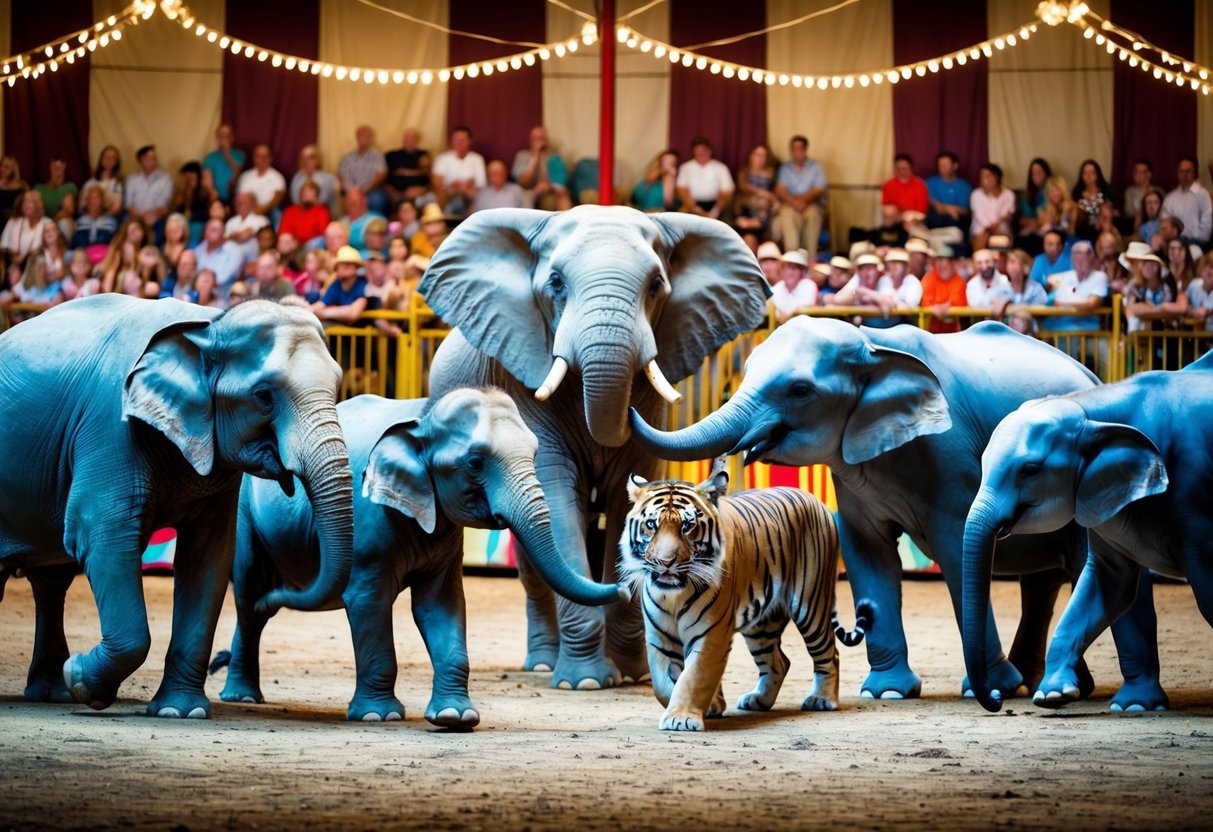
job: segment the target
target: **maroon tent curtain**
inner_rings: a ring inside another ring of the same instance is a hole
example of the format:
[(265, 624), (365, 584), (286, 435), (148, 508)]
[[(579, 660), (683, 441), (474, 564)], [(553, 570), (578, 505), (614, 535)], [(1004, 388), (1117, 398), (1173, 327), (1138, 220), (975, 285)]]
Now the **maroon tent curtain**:
[[(468, 126), (472, 132), (474, 149), (488, 160), (499, 158), (511, 166), (515, 152), (527, 146), (530, 128), (543, 123), (542, 71), (537, 60), (534, 66), (448, 83), (448, 130), (457, 126)], [(448, 25), (452, 30), (479, 33), (510, 41), (529, 43), (546, 43), (546, 3), (542, 0), (514, 0), (506, 4), (495, 0), (450, 0)], [(449, 63), (454, 65), (497, 58), (523, 51), (529, 47), (499, 44), (459, 35), (449, 37)]]
[[(670, 84), (669, 145), (678, 151), (684, 160), (690, 157), (692, 140), (699, 135), (707, 137), (714, 147), (714, 156), (735, 171), (743, 165), (754, 146), (767, 141), (766, 85), (744, 82), (680, 65), (672, 65)], [(690, 47), (713, 40), (762, 29), (767, 25), (764, 3), (737, 3), (730, 0), (673, 0), (670, 4), (670, 44)], [(766, 36), (760, 35), (736, 43), (693, 49), (698, 53), (748, 66), (766, 68)], [(662, 148), (653, 147), (654, 154)]]
[[(267, 143), (274, 153), (274, 166), (289, 179), (296, 170), (300, 149), (317, 140), (318, 87), (319, 79), (314, 75), (272, 67), (269, 61), (261, 62), (225, 51), (223, 60), (222, 121), (234, 126), (238, 146), (251, 158), (251, 150), (256, 144)], [(262, 0), (252, 3), (241, 0), (226, 0), (226, 32), (233, 37), (262, 47), (314, 60), (319, 55), (320, 0)]]
[[(1106, 174), (1115, 183), (1118, 195), (1131, 182), (1132, 168), (1138, 157), (1152, 161), (1154, 183), (1166, 189), (1174, 188), (1179, 157), (1196, 153), (1197, 135), (1197, 92), (1160, 81), (1138, 68), (1129, 68), (1126, 62), (1114, 61), (1114, 134), (1112, 170)], [(1193, 0), (1178, 0), (1162, 3), (1145, 0), (1111, 0), (1109, 19), (1118, 26), (1135, 32), (1178, 57), (1194, 58), (1194, 14)]]
[[(5, 152), (18, 160), (23, 178), (31, 185), (47, 181), (49, 160), (61, 154), (67, 162), (67, 180), (80, 183), (90, 178), (93, 161), (89, 157), (89, 75), (91, 62), (87, 54), (70, 65), (61, 62), (57, 73), (48, 71), (36, 80), (18, 79), (13, 86), (4, 90), (4, 128)], [(46, 3), (14, 2), (11, 11), (11, 52), (15, 54), (40, 46), (74, 31), (88, 28), (95, 22), (91, 0), (57, 0), (50, 14)]]
[[(895, 151), (912, 155), (915, 173), (925, 178), (936, 173), (934, 159), (941, 150), (950, 150), (960, 157), (960, 175), (971, 182), (976, 181), (979, 166), (988, 160), (988, 61), (982, 59), (950, 70), (902, 81), (893, 88), (893, 104)], [(900, 65), (930, 58), (980, 42), (988, 38), (985, 2), (958, 3), (953, 0), (894, 0), (892, 8), (894, 63)]]

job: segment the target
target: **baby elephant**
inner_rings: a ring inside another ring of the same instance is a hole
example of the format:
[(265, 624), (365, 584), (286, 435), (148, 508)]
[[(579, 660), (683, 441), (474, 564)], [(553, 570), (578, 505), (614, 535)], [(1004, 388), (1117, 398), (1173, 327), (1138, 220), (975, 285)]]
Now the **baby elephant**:
[[(462, 527), (510, 529), (525, 547), (539, 570), (557, 591), (578, 603), (600, 605), (619, 599), (618, 588), (594, 583), (568, 570), (552, 538), (547, 507), (533, 465), (538, 440), (523, 423), (512, 400), (499, 390), (456, 389), (438, 400), (392, 400), (362, 395), (336, 406), (356, 481), (363, 483), (354, 498), (354, 563), (341, 603), (347, 611), (354, 641), (357, 684), (346, 718), (366, 721), (403, 720), (404, 708), (394, 694), (397, 666), (393, 643), (392, 606), (400, 591), (411, 586), (412, 611), (434, 667), (433, 689), (424, 717), (436, 725), (471, 729), (480, 719), (467, 690), (469, 672), (462, 573)], [(238, 618), (222, 700), (263, 702), (259, 681), (259, 642), (268, 617), (256, 611), (255, 602), (274, 586), (308, 586), (319, 567), (319, 546), (311, 505), (301, 488), (288, 498), (278, 484), (245, 477), (240, 497), (233, 587)]]
[(726, 705), (720, 685), (735, 632), (741, 632), (759, 670), (759, 684), (737, 702), (741, 710), (769, 710), (773, 705), (790, 666), (780, 646), (781, 633), (793, 620), (814, 662), (814, 686), (800, 707), (805, 710), (837, 710), (839, 673), (835, 636), (849, 646), (860, 643), (874, 616), (871, 603), (859, 601), (857, 627), (849, 634), (839, 626), (835, 604), (839, 541), (832, 515), (815, 496), (794, 488), (774, 488), (724, 497), (729, 475), (719, 470), (698, 487), (683, 481), (648, 482), (633, 475), (628, 486), (632, 505), (620, 547), (620, 574), (641, 587), (650, 671), (655, 694), (666, 709), (659, 726), (664, 730), (704, 730), (704, 718), (722, 715)]

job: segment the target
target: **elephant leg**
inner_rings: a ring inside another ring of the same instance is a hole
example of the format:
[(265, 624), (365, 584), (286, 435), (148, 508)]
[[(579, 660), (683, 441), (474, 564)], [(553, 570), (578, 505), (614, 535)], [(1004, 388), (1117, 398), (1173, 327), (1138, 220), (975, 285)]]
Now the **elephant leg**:
[(527, 671), (549, 672), (554, 669), (560, 649), (560, 638), (557, 620), (555, 594), (530, 563), (520, 542), (515, 538), (514, 544), (517, 555), (519, 576), (526, 594), (527, 638), (527, 653), (523, 669)]
[(28, 575), (35, 602), (35, 642), (24, 695), (27, 700), (41, 702), (72, 702), (72, 697), (64, 681), (63, 666), (70, 656), (64, 632), (63, 621), (65, 596), (78, 570), (75, 563), (29, 570)]
[[(1021, 618), (1008, 659), (1020, 672), (1028, 689), (1035, 690), (1043, 675), (1049, 628), (1051, 623), (1057, 597), (1062, 585), (1069, 582), (1070, 578), (1062, 568), (1020, 575)], [(1078, 669), (1081, 688), (1087, 696), (1093, 689), (1094, 683), (1084, 660)]]
[(229, 494), (217, 495), (201, 518), (179, 527), (177, 549), (174, 561), (174, 589), (172, 633), (164, 664), (164, 674), (160, 687), (148, 706), (148, 713), (155, 716), (174, 718), (210, 718), (210, 704), (203, 689), (216, 626), (232, 571), (238, 490)]
[(479, 723), (480, 715), (469, 694), (468, 683), (470, 672), (467, 643), (465, 598), (462, 582), (461, 553), (456, 552), (447, 566), (422, 583), (414, 583), (412, 590), (413, 615), (427, 648), (434, 671), (431, 698), (425, 709), (425, 720), (439, 726), (469, 730)]
[(860, 698), (898, 699), (919, 697), (921, 691), (921, 679), (910, 667), (901, 613), (902, 601), (901, 583), (902, 569), (895, 539), (862, 535), (844, 515), (839, 518), (838, 528), (847, 575), (855, 599), (870, 599), (881, 612), (865, 639), (871, 671), (861, 686)]
[(786, 626), (786, 620), (770, 621), (766, 630), (743, 634), (748, 649), (759, 671), (758, 681), (754, 689), (741, 696), (737, 703), (738, 710), (757, 711), (765, 711), (773, 707), (790, 667), (790, 662), (780, 645), (782, 631)]
[[(140, 542), (137, 533), (125, 529), (116, 532), (97, 522), (84, 521), (73, 524), (78, 528), (76, 544), (97, 605), (102, 641), (86, 654), (73, 654), (63, 665), (64, 681), (73, 699), (96, 709), (104, 709), (115, 701), (119, 685), (141, 666), (147, 655), (151, 642), (142, 583)], [(73, 535), (70, 529), (64, 536), (70, 539)]]
[[(624, 683), (643, 682), (649, 675), (646, 657), (644, 621), (638, 598), (628, 602), (619, 602), (606, 607), (607, 654), (619, 671)], [(614, 582), (617, 577), (619, 543), (624, 530), (628, 508), (627, 492), (624, 483), (611, 487), (606, 509), (606, 536), (603, 560), (603, 582)]]
[(232, 580), (237, 619), (231, 647), (231, 656), (224, 686), (220, 694), (221, 700), (229, 702), (261, 703), (265, 701), (260, 686), (259, 652), (262, 633), (270, 617), (255, 611), (256, 602), (278, 583), (280, 579), (269, 555), (253, 534), (240, 527), (237, 537)]
[[(620, 673), (605, 652), (606, 615), (602, 608), (584, 606), (558, 596), (556, 604), (560, 641), (559, 653), (551, 681), (552, 688), (575, 689), (600, 689), (620, 684)], [(590, 575), (585, 538), (587, 498), (577, 484), (577, 468), (565, 452), (541, 449), (536, 458), (536, 467), (549, 507), (553, 536), (560, 545), (567, 561), (572, 569), (586, 576)]]
[(1128, 610), (1113, 621), (1111, 627), (1118, 654), (1119, 663), (1125, 682), (1110, 702), (1111, 711), (1130, 711), (1163, 710), (1169, 706), (1169, 700), (1160, 683), (1160, 665), (1157, 640), (1157, 620), (1153, 597), (1153, 581), (1148, 571), (1143, 569), (1139, 580), (1136, 594)]
[(366, 576), (355, 575), (343, 597), (352, 636), (356, 669), (356, 690), (347, 710), (346, 720), (371, 722), (404, 720), (405, 709), (394, 693), (398, 671), (394, 640), (392, 608), (396, 596), (395, 585), (387, 575)]
[(1112, 622), (1129, 608), (1137, 596), (1141, 566), (1117, 555), (1096, 557), (1088, 556), (1087, 563), (1078, 580), (1072, 597), (1061, 617), (1047, 652), (1044, 678), (1033, 696), (1034, 703), (1046, 707), (1059, 707), (1078, 698), (1080, 694), (1077, 664), (1089, 646)]

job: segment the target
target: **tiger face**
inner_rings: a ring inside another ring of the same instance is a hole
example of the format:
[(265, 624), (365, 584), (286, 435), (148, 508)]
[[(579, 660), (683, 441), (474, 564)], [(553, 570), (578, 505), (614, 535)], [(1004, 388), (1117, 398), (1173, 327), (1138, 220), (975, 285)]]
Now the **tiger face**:
[(620, 579), (635, 590), (641, 582), (656, 591), (677, 592), (690, 587), (697, 589), (720, 585), (725, 549), (721, 533), (716, 500), (727, 489), (728, 474), (720, 472), (698, 487), (683, 481), (648, 481), (634, 475), (629, 480), (629, 495), (633, 504), (627, 516), (624, 533), (620, 545)]

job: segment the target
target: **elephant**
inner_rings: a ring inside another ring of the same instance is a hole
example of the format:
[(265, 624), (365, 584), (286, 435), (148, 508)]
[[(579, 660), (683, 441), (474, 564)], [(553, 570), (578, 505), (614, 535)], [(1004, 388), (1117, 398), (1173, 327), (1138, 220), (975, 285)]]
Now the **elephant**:
[[(346, 608), (354, 642), (357, 684), (346, 719), (368, 721), (403, 720), (404, 708), (394, 694), (397, 669), (392, 630), (392, 606), (400, 591), (411, 586), (412, 612), (434, 666), (433, 690), (424, 718), (436, 725), (470, 730), (480, 719), (468, 692), (469, 669), (462, 576), (463, 527), (508, 528), (526, 545), (541, 573), (558, 591), (585, 604), (606, 604), (621, 598), (618, 587), (597, 585), (569, 570), (552, 537), (549, 516), (533, 466), (537, 442), (508, 395), (496, 390), (459, 389), (436, 400), (390, 400), (365, 394), (343, 402), (336, 409), (349, 446), (352, 470), (362, 474), (362, 489), (354, 498), (354, 562), (344, 596), (332, 599), (327, 609)], [(259, 685), (259, 642), (269, 616), (257, 610), (256, 599), (277, 586), (297, 586), (314, 580), (319, 553), (312, 506), (298, 493), (289, 498), (271, 484), (246, 475), (240, 497), (234, 576), (234, 592), (238, 617), (227, 680), (220, 697), (226, 701), (264, 702)]]
[[(627, 482), (632, 472), (648, 479), (662, 478), (665, 463), (629, 441), (628, 405), (664, 425), (668, 402), (679, 398), (671, 383), (692, 374), (715, 349), (765, 322), (770, 289), (753, 254), (731, 227), (715, 220), (678, 213), (645, 214), (629, 207), (584, 205), (562, 212), (502, 208), (477, 212), (459, 225), (438, 249), (418, 289), (442, 319), (456, 328), (436, 352), (430, 375), (431, 396), (462, 386), (498, 386), (511, 395), (540, 443), (535, 465), (550, 509), (554, 533), (570, 566), (587, 576), (600, 568), (604, 580), (614, 580), (617, 545), (628, 509)], [(552, 670), (552, 687), (590, 689), (646, 679), (648, 670), (639, 605), (623, 603), (603, 610), (558, 600), (534, 573), (525, 552), (519, 569), (527, 594), (528, 634), (526, 670)], [(591, 546), (587, 541), (590, 516), (602, 512), (606, 533)]]
[[(981, 479), (981, 452), (998, 422), (1026, 399), (1088, 389), (1099, 383), (1092, 373), (1059, 351), (996, 322), (983, 322), (959, 334), (935, 335), (907, 325), (877, 330), (832, 319), (797, 317), (780, 327), (750, 355), (739, 390), (719, 410), (687, 429), (666, 433), (653, 429), (637, 412), (631, 415), (634, 440), (651, 451), (675, 459), (698, 459), (747, 450), (747, 459), (790, 465), (827, 464), (834, 476), (842, 553), (855, 598), (870, 598), (883, 612), (868, 634), (869, 674), (861, 686), (861, 697), (897, 699), (920, 696), (921, 680), (910, 667), (901, 614), (899, 535), (904, 532), (941, 567), (959, 624), (961, 615), (963, 523)], [(1021, 575), (1022, 616), (1009, 661), (1003, 655), (991, 611), (988, 615), (984, 656), (992, 684), (1009, 695), (1040, 677), (1053, 605), (1062, 582), (1076, 578), (1084, 561), (1084, 532), (1072, 523), (1051, 534), (1010, 539), (999, 548), (995, 571)]]
[[(143, 663), (151, 644), (142, 584), (141, 555), (153, 530), (171, 526), (177, 530), (172, 631), (161, 683), (147, 710), (159, 717), (209, 718), (211, 707), (202, 688), (215, 628), (230, 577), (241, 476), (246, 473), (276, 481), (289, 494), (300, 481), (315, 509), (322, 554), (316, 578), (303, 588), (277, 588), (255, 602), (262, 610), (321, 608), (340, 595), (348, 581), (353, 545), (352, 476), (334, 405), (341, 371), (328, 353), (319, 322), (306, 311), (253, 300), (224, 312), (168, 299), (155, 301), (105, 294), (66, 303), (0, 335), (0, 430), (7, 460), (0, 477), (0, 565), (27, 573), (36, 603), (36, 637), (25, 697), (37, 701), (77, 701), (101, 710), (114, 702), (120, 684)], [(86, 654), (69, 655), (63, 628), (64, 599), (73, 577), (81, 568), (91, 584), (100, 620), (101, 642)]]
[(1058, 708), (1081, 693), (1076, 671), (1088, 646), (1111, 624), (1125, 683), (1109, 704), (1113, 711), (1166, 709), (1169, 700), (1160, 684), (1154, 609), (1140, 600), (1150, 597), (1149, 571), (1188, 579), (1203, 617), (1213, 624), (1213, 468), (1208, 433), (1213, 420), (1213, 354), (1208, 354), (1182, 371), (1143, 373), (1113, 384), (1065, 396), (1026, 403), (998, 424), (983, 455), (981, 485), (967, 517), (965, 532), (964, 640), (966, 660), (979, 702), (989, 710), (1000, 710), (1002, 700), (987, 687), (975, 649), (982, 639), (991, 552), (1001, 535), (1048, 532), (1075, 520), (1089, 531), (1089, 552), (1085, 566), (1049, 645), (1043, 679), (1033, 698), (1036, 705)]

